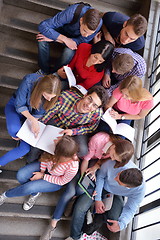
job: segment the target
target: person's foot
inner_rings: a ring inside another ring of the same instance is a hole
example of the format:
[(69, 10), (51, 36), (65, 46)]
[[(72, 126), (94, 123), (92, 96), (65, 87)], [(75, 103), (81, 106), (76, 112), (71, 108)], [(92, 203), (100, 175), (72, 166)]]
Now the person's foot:
[(5, 201), (7, 197), (6, 197), (4, 193), (0, 195), (0, 205), (2, 205)]
[(31, 195), (28, 200), (24, 202), (23, 207), (24, 210), (27, 211), (31, 209), (34, 205), (36, 201), (36, 200), (41, 194), (42, 193), (38, 193), (34, 196)]
[[(64, 240), (75, 240), (73, 238), (69, 236), (70, 237), (68, 237)], [(81, 237), (78, 239), (76, 240), (81, 240)]]
[(55, 233), (56, 227), (52, 227), (51, 223), (50, 223), (40, 238), (40, 240), (50, 240), (53, 236), (54, 231)]
[(76, 197), (73, 197), (68, 203), (66, 208), (64, 212), (64, 216), (67, 217), (71, 216), (73, 209), (74, 204), (76, 199)]
[(36, 71), (36, 74), (43, 75), (44, 75), (44, 73), (42, 69), (40, 69)]
[(86, 216), (87, 222), (87, 224), (91, 224), (93, 222), (93, 218), (90, 208), (87, 212)]

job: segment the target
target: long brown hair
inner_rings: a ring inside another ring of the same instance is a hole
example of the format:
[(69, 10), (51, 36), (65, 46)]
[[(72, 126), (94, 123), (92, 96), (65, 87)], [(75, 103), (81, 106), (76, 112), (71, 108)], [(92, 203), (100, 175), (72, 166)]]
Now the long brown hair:
[(148, 90), (142, 87), (142, 81), (139, 77), (135, 76), (129, 76), (125, 78), (121, 83), (119, 89), (121, 90), (126, 88), (128, 90), (129, 94), (129, 95), (133, 100), (137, 101), (141, 101), (148, 100), (152, 98), (151, 94), (148, 91)]
[[(42, 161), (45, 162), (51, 161), (56, 164), (54, 164), (53, 169), (60, 163), (60, 158), (62, 157), (71, 158), (75, 155), (73, 154), (77, 154), (78, 150), (78, 145), (71, 136), (66, 136), (68, 135), (64, 136), (58, 141), (58, 142), (55, 147), (54, 155), (45, 152), (41, 155), (40, 159), (41, 163)], [(72, 160), (79, 161), (77, 156), (76, 158), (72, 158), (74, 159)]]
[[(132, 143), (127, 140), (123, 139), (119, 136), (113, 134), (109, 134), (110, 136), (110, 140), (113, 144), (114, 146), (115, 144), (115, 152), (121, 160), (121, 162), (116, 161), (114, 168), (118, 168), (123, 166), (128, 163), (132, 156), (134, 152), (134, 147)], [(104, 160), (108, 160), (111, 158), (105, 158), (107, 159), (103, 159), (104, 162)]]
[(50, 101), (49, 101), (45, 99), (44, 105), (43, 106), (46, 111), (53, 107), (53, 106), (59, 95), (61, 90), (61, 83), (58, 77), (52, 74), (45, 76), (38, 81), (36, 83), (33, 89), (31, 94), (30, 103), (31, 107), (35, 109), (39, 109), (41, 102), (42, 104), (43, 93), (45, 92), (49, 94), (55, 94), (56, 96)]

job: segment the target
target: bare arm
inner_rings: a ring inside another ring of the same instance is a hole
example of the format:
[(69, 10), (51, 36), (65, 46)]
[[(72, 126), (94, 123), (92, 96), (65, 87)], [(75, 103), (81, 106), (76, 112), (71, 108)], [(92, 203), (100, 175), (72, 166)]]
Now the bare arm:
[(125, 118), (125, 119), (132, 120), (138, 120), (143, 118), (147, 115), (150, 110), (141, 110), (141, 111), (140, 113), (136, 115), (126, 114), (120, 114), (112, 109), (110, 112), (110, 115), (115, 119), (121, 119), (123, 115)]

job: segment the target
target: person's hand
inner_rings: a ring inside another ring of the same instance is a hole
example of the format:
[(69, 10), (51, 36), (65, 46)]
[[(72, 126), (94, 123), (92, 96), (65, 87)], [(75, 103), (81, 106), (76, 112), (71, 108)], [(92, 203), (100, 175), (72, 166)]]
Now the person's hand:
[(59, 142), (62, 137), (63, 136), (61, 136), (57, 137), (57, 138), (53, 140), (55, 145)]
[(119, 226), (118, 221), (114, 220), (109, 220), (108, 218), (107, 222), (111, 223), (113, 224), (111, 225), (110, 225), (107, 223), (107, 227), (111, 232), (116, 232), (120, 231), (120, 227)]
[(112, 109), (109, 111), (109, 112), (112, 118), (117, 119), (121, 119), (121, 114), (120, 114), (116, 111)]
[(39, 133), (40, 129), (40, 128), (38, 120), (35, 118), (34, 117), (31, 121), (31, 130), (35, 137), (36, 139)]
[(106, 73), (103, 77), (102, 82), (103, 87), (108, 88), (111, 86), (111, 79), (109, 75), (107, 74)]
[(71, 49), (72, 50), (76, 50), (77, 48), (77, 43), (73, 40), (70, 38), (65, 37), (63, 41), (67, 47)]
[(102, 32), (100, 30), (95, 36), (93, 39), (93, 42), (94, 44), (100, 41), (102, 37)]
[(33, 177), (30, 178), (31, 181), (38, 180), (43, 178), (44, 174), (43, 172), (33, 172)]
[(106, 40), (110, 41), (115, 47), (115, 41), (112, 37), (109, 32), (107, 32), (105, 33), (104, 34), (105, 41)]
[(96, 166), (94, 166), (92, 167), (87, 169), (86, 172), (86, 176), (90, 174), (91, 174), (91, 178), (90, 176), (91, 179), (96, 181), (96, 175), (95, 174), (97, 170)]
[(105, 207), (103, 202), (101, 201), (95, 201), (95, 205), (96, 213), (104, 213), (105, 211)]
[(57, 74), (58, 72), (58, 74), (62, 79), (66, 79), (67, 77), (63, 66), (62, 68), (58, 69)]
[(63, 134), (71, 136), (73, 133), (74, 132), (70, 129), (66, 129), (62, 131), (61, 130), (60, 134)]
[(13, 137), (11, 138), (17, 141), (21, 140), (19, 139), (21, 138), (15, 137), (17, 138)]
[(48, 42), (52, 42), (53, 40), (48, 38), (42, 34), (40, 33), (39, 32), (36, 36), (36, 38), (38, 41), (39, 42), (44, 41)]

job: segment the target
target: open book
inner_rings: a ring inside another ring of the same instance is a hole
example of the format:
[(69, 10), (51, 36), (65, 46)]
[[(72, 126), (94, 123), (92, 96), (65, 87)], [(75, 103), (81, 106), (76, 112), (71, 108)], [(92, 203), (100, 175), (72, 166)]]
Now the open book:
[(110, 127), (113, 133), (116, 134), (124, 136), (126, 138), (132, 142), (133, 142), (134, 138), (134, 135), (135, 129), (129, 125), (125, 123), (121, 123), (117, 124), (117, 121), (113, 118), (111, 116), (109, 112), (110, 112), (111, 108), (107, 109), (105, 113), (102, 115), (101, 119), (107, 123)]
[(64, 66), (64, 69), (68, 79), (70, 89), (72, 87), (73, 87), (77, 88), (84, 96), (87, 92), (87, 91), (84, 87), (80, 85), (76, 85), (76, 79), (70, 67), (66, 66)]
[(44, 124), (40, 122), (39, 121), (40, 131), (36, 139), (34, 135), (31, 131), (30, 122), (27, 120), (26, 120), (20, 129), (17, 134), (17, 138), (18, 137), (26, 142), (32, 146), (43, 150), (49, 153), (54, 154), (55, 147), (54, 140), (58, 137), (63, 135), (59, 133), (64, 129), (53, 126)]

